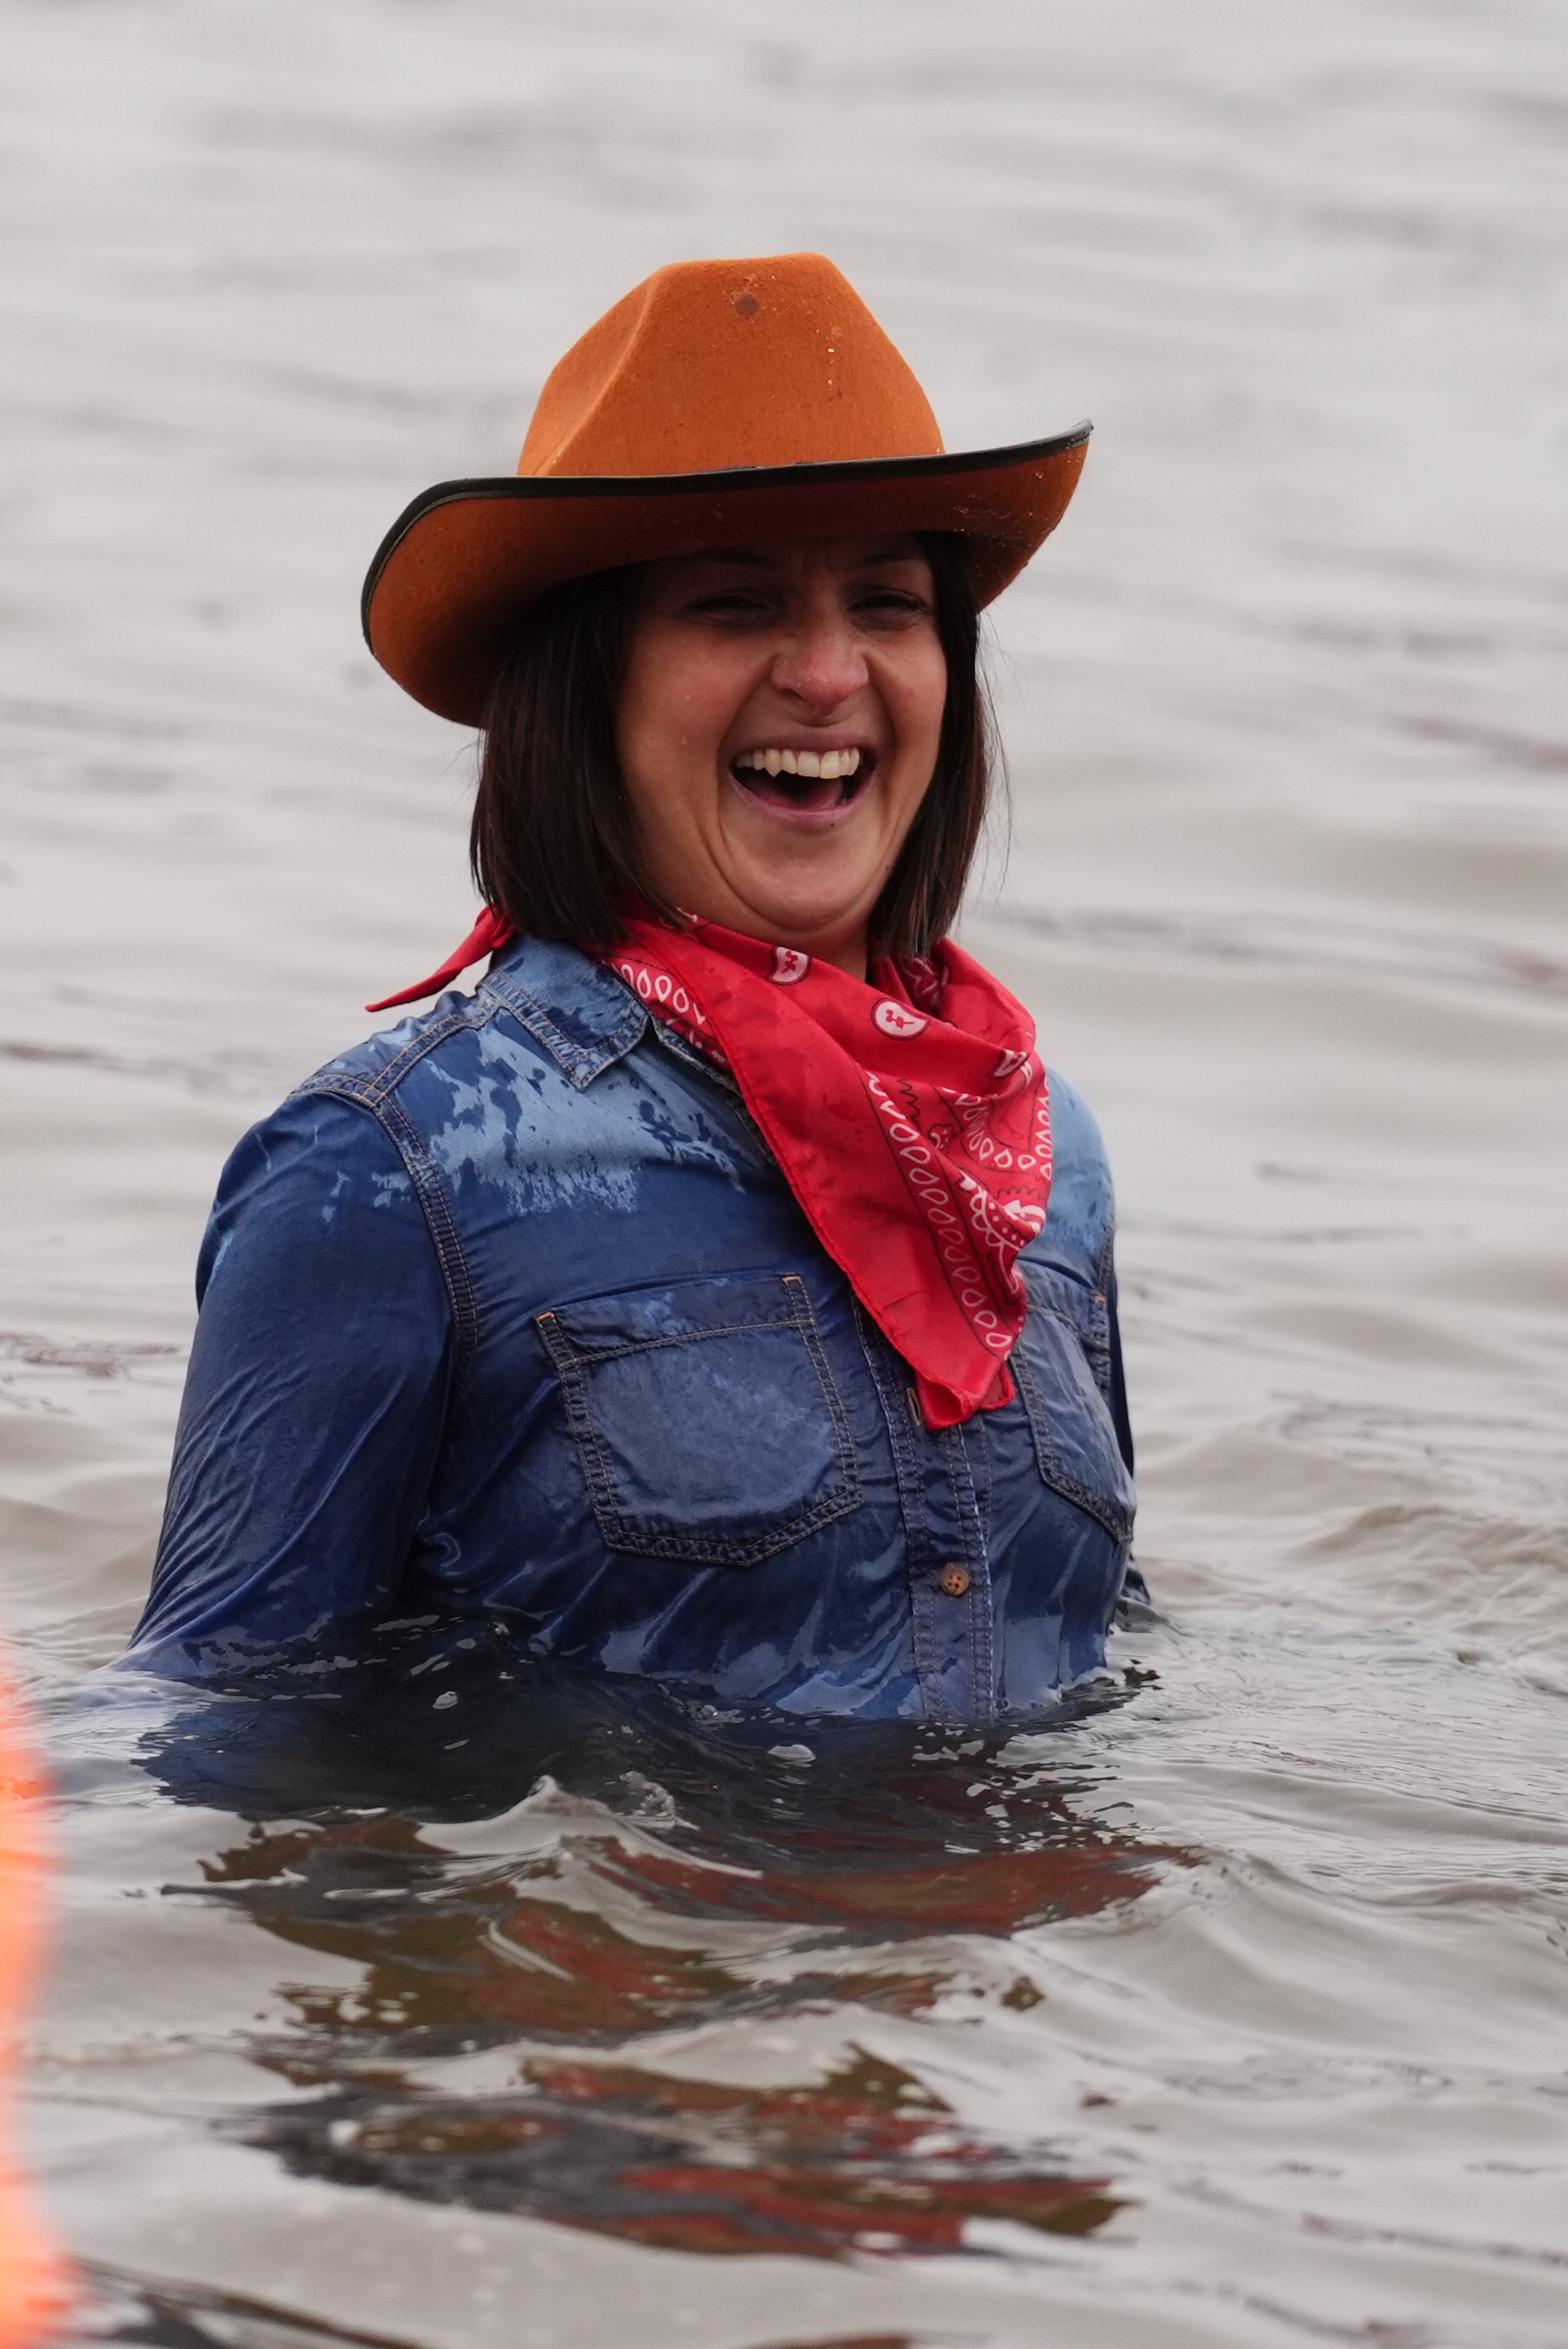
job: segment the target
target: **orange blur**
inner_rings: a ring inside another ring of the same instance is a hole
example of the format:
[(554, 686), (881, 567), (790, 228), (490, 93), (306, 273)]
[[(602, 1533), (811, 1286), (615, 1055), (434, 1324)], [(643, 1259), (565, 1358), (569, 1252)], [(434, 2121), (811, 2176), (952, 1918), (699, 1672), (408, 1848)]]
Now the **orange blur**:
[(37, 1959), (45, 1865), (36, 1828), (43, 1790), (24, 1746), (13, 1697), (0, 1679), (0, 2349), (28, 2349), (43, 2340), (64, 2313), (69, 2298), (63, 2261), (34, 2203), (15, 2155), (12, 2127), (12, 2104), (16, 2044), (23, 2008)]

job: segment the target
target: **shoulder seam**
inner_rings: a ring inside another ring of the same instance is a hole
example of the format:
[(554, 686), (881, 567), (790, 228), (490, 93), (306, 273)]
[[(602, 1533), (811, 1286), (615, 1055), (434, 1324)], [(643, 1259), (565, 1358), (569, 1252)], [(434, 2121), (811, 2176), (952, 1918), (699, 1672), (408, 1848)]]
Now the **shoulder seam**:
[(478, 1295), (462, 1248), (456, 1220), (437, 1171), (423, 1148), (418, 1131), (395, 1100), (376, 1096), (348, 1079), (316, 1078), (296, 1090), (295, 1099), (315, 1095), (337, 1099), (372, 1117), (397, 1152), (414, 1185), (437, 1256), (452, 1315), (456, 1355), (452, 1392), (456, 1392), (469, 1369), (479, 1340)]
[(402, 1048), (390, 1061), (369, 1075), (360, 1077), (347, 1071), (335, 1072), (335, 1064), (330, 1064), (296, 1087), (293, 1097), (328, 1091), (339, 1098), (353, 1099), (374, 1110), (400, 1084), (407, 1073), (436, 1047), (461, 1030), (487, 1024), (497, 1007), (487, 1004), (477, 1018), (473, 1014), (480, 1000), (476, 994)]

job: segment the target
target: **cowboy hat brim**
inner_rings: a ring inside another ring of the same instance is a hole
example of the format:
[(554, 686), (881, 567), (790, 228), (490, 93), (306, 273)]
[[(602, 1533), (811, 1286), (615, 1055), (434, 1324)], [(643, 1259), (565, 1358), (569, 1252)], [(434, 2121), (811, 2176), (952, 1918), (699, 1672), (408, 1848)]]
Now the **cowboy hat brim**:
[(596, 571), (698, 552), (707, 546), (790, 538), (938, 531), (959, 532), (971, 542), (977, 601), (988, 604), (1018, 573), (1057, 523), (1077, 485), (1091, 429), (1087, 422), (1050, 439), (975, 452), (733, 469), (701, 473), (603, 476), (525, 475), (440, 482), (413, 500), (386, 536), (368, 570), (361, 602), (365, 638), (378, 663), (425, 708), (464, 725), (480, 726), (491, 686), (529, 605), (551, 586)]

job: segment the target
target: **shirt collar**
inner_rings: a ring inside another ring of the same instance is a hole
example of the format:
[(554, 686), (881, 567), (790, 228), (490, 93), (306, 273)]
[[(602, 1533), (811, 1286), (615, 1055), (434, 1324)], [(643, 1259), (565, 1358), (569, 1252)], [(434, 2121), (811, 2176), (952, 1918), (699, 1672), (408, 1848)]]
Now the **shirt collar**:
[(514, 941), (497, 955), (479, 991), (498, 995), (580, 1091), (634, 1047), (649, 1023), (645, 1008), (617, 977), (577, 949), (564, 944), (524, 936)]

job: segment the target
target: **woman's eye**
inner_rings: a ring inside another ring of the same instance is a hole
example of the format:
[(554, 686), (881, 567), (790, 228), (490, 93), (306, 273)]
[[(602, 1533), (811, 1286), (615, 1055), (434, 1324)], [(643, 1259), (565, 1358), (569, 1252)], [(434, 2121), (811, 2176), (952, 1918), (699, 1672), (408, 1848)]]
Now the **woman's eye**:
[(932, 609), (929, 604), (916, 595), (896, 590), (886, 589), (871, 591), (857, 599), (854, 607), (857, 614), (872, 620), (882, 619), (901, 620), (930, 617)]
[(726, 591), (693, 599), (686, 607), (686, 616), (742, 624), (765, 621), (773, 616), (773, 607), (766, 599), (744, 591)]

